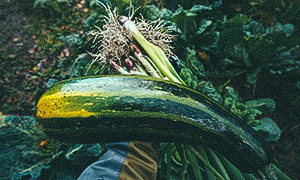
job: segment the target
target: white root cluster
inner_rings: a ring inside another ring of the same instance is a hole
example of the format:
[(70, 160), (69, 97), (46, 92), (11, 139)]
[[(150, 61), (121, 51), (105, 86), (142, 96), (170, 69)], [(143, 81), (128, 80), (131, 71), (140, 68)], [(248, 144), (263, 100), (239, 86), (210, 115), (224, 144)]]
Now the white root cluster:
[[(93, 45), (93, 52), (88, 52), (94, 59), (93, 63), (97, 61), (103, 64), (111, 64), (111, 61), (115, 61), (117, 63), (121, 66), (123, 66), (122, 60), (123, 61), (130, 56), (130, 45), (137, 43), (130, 34), (118, 21), (118, 12), (116, 8), (112, 11), (109, 7), (104, 6), (108, 15), (105, 18), (105, 22), (102, 28), (97, 27), (98, 31), (91, 31), (86, 34), (88, 41), (92, 41)], [(142, 35), (151, 43), (163, 49), (167, 56), (172, 55), (170, 43), (174, 40), (174, 36), (167, 33), (166, 29), (162, 28), (162, 24), (158, 21), (154, 22), (148, 21), (142, 18), (134, 21), (135, 25)], [(134, 12), (133, 10), (131, 16), (129, 13), (129, 18), (131, 18)]]

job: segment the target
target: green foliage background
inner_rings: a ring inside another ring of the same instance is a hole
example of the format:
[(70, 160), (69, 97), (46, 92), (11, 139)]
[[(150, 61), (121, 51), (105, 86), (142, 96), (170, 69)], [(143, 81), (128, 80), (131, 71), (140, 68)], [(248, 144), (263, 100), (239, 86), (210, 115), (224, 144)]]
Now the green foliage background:
[[(175, 53), (183, 64), (183, 68), (180, 75), (188, 86), (208, 95), (225, 106), (263, 134), (266, 139), (273, 141), (278, 141), (279, 137), (288, 130), (293, 132), (293, 137), (299, 137), (300, 72), (299, 23), (297, 18), (300, 14), (299, 2), (283, 0), (213, 1), (207, 0), (185, 1), (181, 0), (169, 1), (136, 0), (131, 2), (134, 7), (143, 6), (136, 12), (135, 17), (141, 14), (146, 18), (152, 20), (161, 19), (177, 38), (173, 45)], [(24, 12), (23, 16), (27, 18), (23, 26), (16, 26), (10, 19), (6, 19), (0, 37), (3, 43), (0, 50), (1, 60), (0, 74), (1, 96), (0, 110), (3, 114), (22, 115), (30, 115), (34, 117), (34, 101), (46, 87), (49, 79), (60, 80), (80, 76), (109, 73), (107, 69), (101, 69), (95, 62), (87, 72), (93, 59), (86, 53), (93, 51), (91, 43), (87, 43), (83, 35), (88, 31), (96, 30), (95, 26), (101, 27), (104, 23), (103, 18), (105, 11), (96, 0), (86, 0), (84, 4), (77, 0), (41, 0), (17, 2), (13, 0), (1, 2), (0, 7), (13, 7), (13, 2)], [(208, 166), (204, 165), (204, 161), (199, 160), (188, 146), (164, 144), (162, 150), (160, 177), (190, 179), (205, 177), (216, 178)], [(235, 176), (251, 179), (251, 175), (229, 173), (233, 168), (222, 156), (203, 147), (196, 147), (196, 150), (220, 172), (222, 177), (227, 177), (231, 179)], [(129, 0), (109, 1), (100, 1), (119, 8), (119, 14), (128, 15)], [(294, 178), (300, 178), (292, 172), (299, 172), (300, 166), (296, 165), (287, 170)], [(299, 143), (294, 151), (297, 162), (300, 161)], [(193, 161), (185, 162), (182, 151)], [(286, 162), (278, 162), (277, 166), (282, 167), (286, 166)], [(27, 53), (32, 47), (35, 53)], [(55, 170), (50, 169), (45, 174)], [(17, 37), (21, 39), (15, 41)]]

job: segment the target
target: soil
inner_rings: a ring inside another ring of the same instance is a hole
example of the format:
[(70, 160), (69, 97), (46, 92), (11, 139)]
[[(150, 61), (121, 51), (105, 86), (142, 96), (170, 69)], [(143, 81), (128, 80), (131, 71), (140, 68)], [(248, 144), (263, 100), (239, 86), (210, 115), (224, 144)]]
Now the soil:
[[(34, 96), (38, 87), (42, 88), (45, 87), (47, 82), (40, 78), (36, 78), (33, 69), (41, 62), (42, 58), (36, 58), (34, 53), (36, 53), (36, 43), (37, 39), (32, 35), (39, 32), (30, 32), (30, 27), (32, 27), (34, 23), (32, 19), (34, 15), (33, 0), (26, 0), (22, 1), (12, 0), (1, 0), (0, 5), (0, 56), (1, 62), (0, 69), (0, 86), (2, 87), (0, 93), (0, 112), (5, 114), (22, 115), (34, 115), (34, 111), (32, 109), (34, 106)], [(39, 70), (42, 74), (46, 67), (57, 65), (58, 58), (47, 58), (47, 62), (43, 63), (43, 69)]]

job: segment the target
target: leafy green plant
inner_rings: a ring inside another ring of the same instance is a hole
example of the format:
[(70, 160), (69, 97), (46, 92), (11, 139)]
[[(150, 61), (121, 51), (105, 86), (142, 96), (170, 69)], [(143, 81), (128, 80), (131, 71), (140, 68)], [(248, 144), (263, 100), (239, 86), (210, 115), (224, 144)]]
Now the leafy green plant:
[(243, 10), (242, 10), (244, 14), (251, 14), (254, 20), (264, 24), (264, 26), (272, 26), (278, 22), (285, 22), (292, 23), (295, 27), (294, 38), (298, 40), (299, 34), (299, 23), (296, 19), (300, 12), (299, 7), (299, 2), (295, 1), (281, 0), (273, 0), (275, 1), (267, 0), (261, 0), (263, 1), (253, 0), (255, 1), (251, 1), (247, 2), (250, 4), (245, 4)]
[(214, 18), (214, 9), (208, 6), (199, 5), (195, 5), (189, 10), (185, 10), (182, 8), (177, 9), (173, 14), (171, 20), (172, 18), (170, 29), (171, 30), (179, 35), (178, 42), (176, 42), (180, 45), (176, 48), (185, 47), (189, 47), (192, 49), (215, 53), (216, 49), (218, 49), (217, 44), (219, 40), (219, 35), (218, 28), (220, 22)]
[[(297, 71), (299, 56), (299, 48), (283, 40), (290, 39), (294, 34), (287, 33), (283, 30), (267, 33), (268, 29), (264, 29), (259, 23), (254, 22), (248, 23), (248, 17), (244, 16), (237, 20), (229, 20), (222, 25), (223, 18), (217, 17), (218, 13), (215, 5), (210, 6), (208, 2), (201, 1), (202, 6), (196, 6), (188, 10), (184, 10), (194, 5), (199, 1), (188, 2), (180, 0), (165, 2), (164, 6), (176, 11), (172, 12), (167, 9), (160, 9), (152, 5), (138, 12), (145, 12), (144, 17), (154, 20), (161, 17), (178, 36), (175, 46), (174, 53), (178, 55), (184, 67), (180, 75), (188, 86), (209, 95), (217, 101), (222, 102), (235, 113), (248, 121), (259, 131), (265, 131), (265, 127), (275, 127), (263, 122), (266, 120), (257, 120), (262, 113), (266, 114), (273, 109), (274, 102), (264, 99), (244, 102), (238, 95), (233, 88), (228, 87), (224, 97), (219, 94), (226, 83), (216, 90), (212, 82), (217, 83), (211, 77), (213, 69), (217, 69), (217, 77), (229, 79), (240, 74), (248, 74), (248, 83), (255, 83), (260, 73), (283, 74)], [(87, 0), (86, 6), (90, 8), (90, 12), (85, 14), (75, 6), (78, 1), (68, 0), (58, 0), (54, 1), (44, 0), (36, 0), (34, 4), (35, 10), (33, 17), (34, 24), (25, 29), (32, 35), (37, 35), (37, 47), (42, 47), (41, 51), (37, 51), (34, 58), (26, 61), (17, 60), (14, 71), (31, 70), (40, 58), (49, 57), (57, 60), (59, 55), (63, 48), (67, 47), (73, 49), (70, 57), (59, 58), (59, 73), (54, 65), (52, 69), (46, 66), (46, 75), (38, 71), (33, 75), (33, 79), (41, 77), (46, 80), (54, 76), (56, 79), (80, 76), (84, 76), (91, 60), (84, 50), (90, 50), (84, 46), (80, 31), (96, 30), (95, 25), (101, 28), (102, 20), (102, 9), (99, 9), (99, 4), (94, 0)], [(255, 179), (253, 175), (244, 174), (235, 169), (219, 154), (202, 147), (183, 147), (179, 145), (162, 145), (162, 156), (160, 166), (161, 177), (180, 179), (196, 179), (194, 177), (212, 179), (227, 177), (234, 179), (242, 179), (241, 175), (246, 179)], [(1, 76), (0, 85), (5, 87), (5, 96), (1, 98), (6, 103), (1, 103), (3, 112), (13, 113), (24, 107), (20, 94)], [(291, 6), (284, 0), (285, 5), (279, 5), (282, 13), (271, 14), (275, 17), (279, 16), (288, 17), (288, 22), (293, 23), (296, 34), (297, 29), (297, 15), (299, 11), (295, 10), (295, 6)], [(15, 48), (8, 44), (0, 50), (2, 58), (10, 62), (14, 54), (7, 53)], [(104, 0), (100, 2), (111, 2), (118, 6), (123, 15), (128, 12), (128, 2), (110, 1)], [(267, 0), (254, 4), (255, 8), (266, 5), (273, 7), (273, 3)], [(92, 75), (99, 72), (99, 66), (93, 65), (87, 75)], [(2, 68), (3, 73), (11, 80), (16, 75)], [(290, 98), (290, 102), (297, 106), (297, 94), (293, 93)], [(22, 85), (29, 90), (35, 87), (30, 80)], [(207, 58), (202, 59), (198, 57), (199, 51), (207, 53)], [(284, 179), (289, 179), (282, 172), (275, 167), (276, 175), (281, 174)], [(274, 29), (288, 26), (270, 24)], [(192, 148), (194, 148), (206, 161), (202, 161)], [(258, 12), (256, 16), (265, 17), (264, 13)], [(269, 8), (269, 13), (274, 13), (273, 8)], [(176, 9), (180, 3), (184, 8)], [(140, 6), (142, 1), (134, 1)], [(262, 50), (267, 50), (270, 54), (265, 54)], [(229, 42), (229, 48), (225, 47), (226, 42)], [(267, 66), (262, 62), (271, 62)], [(214, 171), (221, 171), (220, 176)], [(256, 22), (261, 22), (255, 17)], [(80, 46), (84, 48), (78, 50)], [(9, 97), (13, 97), (11, 102)], [(22, 51), (16, 51), (17, 54)], [(278, 131), (275, 136), (278, 137)]]
[(293, 31), (293, 27), (290, 23), (283, 26), (279, 23), (272, 27), (266, 29), (260, 24), (253, 21), (248, 24), (248, 17), (245, 15), (239, 15), (234, 18), (227, 21), (223, 24), (223, 29), (220, 35), (220, 40), (224, 47), (225, 59), (219, 62), (219, 65), (222, 69), (220, 75), (226, 74), (228, 78), (245, 73), (247, 74), (247, 83), (255, 83), (260, 72), (268, 72), (274, 74), (278, 73), (279, 74), (292, 71), (299, 69), (299, 61), (297, 61), (298, 51), (297, 47), (295, 48), (290, 47), (292, 39), (289, 38)]
[(53, 140), (49, 140), (45, 146), (40, 144), (41, 141), (45, 141), (47, 138), (46, 134), (39, 128), (34, 118), (28, 116), (20, 117), (10, 116), (8, 117), (1, 118), (2, 122), (0, 128), (1, 142), (0, 146), (1, 156), (0, 161), (2, 165), (0, 171), (1, 173), (0, 178), (21, 179), (22, 175), (31, 175), (32, 178), (38, 178), (42, 170), (50, 167), (49, 163), (59, 156), (61, 153), (59, 150), (61, 143), (57, 141)]
[[(38, 6), (45, 7), (45, 4), (48, 3), (54, 3), (59, 2), (57, 3), (62, 2), (69, 2), (69, 0), (59, 0), (54, 1), (44, 0), (35, 0), (34, 5), (33, 3), (33, 8), (37, 8), (35, 7)], [(71, 1), (73, 0), (70, 0)]]
[(46, 72), (45, 73), (37, 72), (38, 77), (36, 76), (32, 76), (33, 79), (35, 79), (39, 77), (44, 79), (47, 80), (50, 78), (54, 78), (55, 77), (58, 72), (59, 74), (59, 70), (52, 71), (53, 68), (52, 67), (48, 67)]
[(232, 87), (227, 86), (226, 88), (227, 90), (224, 96), (224, 105), (234, 113), (253, 127), (255, 130), (260, 131), (264, 138), (268, 141), (275, 141), (279, 140), (281, 133), (281, 131), (276, 124), (271, 118), (266, 117), (260, 120), (257, 119), (260, 115), (269, 113), (275, 110), (275, 104), (274, 100), (267, 98), (252, 100), (247, 101), (243, 104), (243, 100), (239, 95)]
[(223, 102), (223, 98), (221, 96), (215, 89), (212, 83), (207, 77), (207, 75), (202, 64), (200, 63), (195, 51), (190, 49), (187, 47), (185, 50), (185, 52), (182, 57), (181, 62), (183, 66), (182, 70), (180, 74), (182, 78), (188, 86), (201, 92), (206, 94), (215, 100), (219, 102)]
[[(196, 158), (202, 159), (201, 156), (197, 157), (198, 152), (193, 147), (177, 145), (174, 146), (172, 143), (169, 143), (164, 146), (165, 148), (163, 153), (161, 153), (165, 155), (164, 161), (161, 161), (161, 168), (163, 172), (162, 177), (167, 179), (176, 178), (184, 179), (188, 177), (192, 179), (198, 178), (202, 178), (202, 174), (199, 168), (207, 167), (207, 165), (202, 166), (203, 160), (199, 160)], [(202, 90), (206, 91), (205, 93), (209, 92), (213, 94), (214, 98), (220, 101), (221, 97), (214, 89), (212, 84), (207, 78), (206, 74), (202, 65), (197, 58), (196, 53), (197, 52), (185, 47), (191, 44), (191, 48), (195, 46), (195, 44), (189, 43), (180, 43), (181, 47), (177, 49), (185, 49), (179, 54), (182, 63), (185, 67), (180, 75), (187, 85), (194, 88), (198, 88), (202, 93)], [(210, 156), (216, 167), (208, 166), (214, 172), (213, 178), (215, 176), (221, 178), (229, 179), (229, 176), (222, 163), (215, 153), (208, 149)], [(169, 15), (168, 13), (164, 18), (164, 23), (166, 24), (170, 23), (175, 25), (175, 30), (179, 25), (183, 30), (184, 28), (183, 34), (180, 28), (177, 29), (177, 33), (181, 33), (180, 39), (186, 42), (195, 38), (192, 33), (189, 29), (184, 29), (185, 26), (187, 27), (194, 23), (186, 25), (181, 21), (177, 20), (178, 26), (176, 23), (170, 22)], [(262, 112), (254, 108), (249, 108), (249, 112), (244, 113), (250, 116), (248, 117), (254, 118)], [(158, 11), (153, 6), (148, 9), (148, 14), (151, 18), (156, 19), (160, 16), (153, 15), (160, 11)], [(193, 28), (193, 25), (191, 29), (196, 30), (194, 29), (199, 29), (199, 34), (204, 33), (208, 24), (209, 27), (210, 21), (204, 25), (198, 28)], [(198, 15), (191, 12), (187, 12), (185, 11), (182, 13), (186, 13), (188, 17), (194, 17)], [(201, 6), (195, 6), (194, 9), (195, 12), (200, 11), (204, 8)], [(183, 10), (182, 8), (177, 11), (179, 15)], [(174, 155), (174, 148), (179, 150)], [(163, 17), (165, 11), (159, 15)], [(241, 105), (242, 108), (242, 103), (238, 101)], [(234, 173), (234, 170), (230, 171)], [(174, 18), (174, 13), (172, 17)], [(200, 88), (205, 87), (202, 89)], [(178, 160), (181, 159), (182, 161)]]

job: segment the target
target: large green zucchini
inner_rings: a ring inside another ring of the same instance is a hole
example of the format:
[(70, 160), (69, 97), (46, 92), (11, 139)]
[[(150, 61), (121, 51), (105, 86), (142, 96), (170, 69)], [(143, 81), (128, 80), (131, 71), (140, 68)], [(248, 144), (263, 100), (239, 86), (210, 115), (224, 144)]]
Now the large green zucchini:
[(177, 142), (187, 144), (199, 145), (199, 144), (210, 147), (225, 156), (241, 170), (245, 172), (257, 170), (270, 163), (272, 159), (272, 153), (267, 144), (255, 131), (240, 119), (215, 101), (208, 97), (196, 91), (179, 84), (150, 77), (122, 76), (97, 76), (93, 77), (86, 77), (66, 80), (55, 84), (40, 98), (37, 107), (37, 113), (38, 121), (41, 127), (48, 135), (64, 142), (83, 143), (108, 142), (134, 140), (157, 142)]

